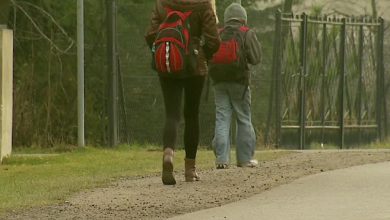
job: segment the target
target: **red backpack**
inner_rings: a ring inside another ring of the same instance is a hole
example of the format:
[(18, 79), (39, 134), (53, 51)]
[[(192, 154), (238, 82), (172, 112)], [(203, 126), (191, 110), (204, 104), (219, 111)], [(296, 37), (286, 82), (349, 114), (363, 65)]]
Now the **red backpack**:
[(185, 12), (178, 11), (167, 8), (167, 15), (163, 22), (160, 24), (155, 41), (154, 41), (152, 49), (153, 56), (152, 61), (152, 68), (158, 72), (161, 76), (176, 77), (182, 77), (189, 74), (194, 70), (196, 63), (196, 56), (194, 56), (194, 51), (192, 47), (190, 36), (190, 30), (189, 17), (192, 13), (191, 11)]
[(213, 56), (209, 65), (209, 73), (214, 82), (227, 81), (242, 81), (248, 75), (247, 66), (247, 62), (245, 50), (245, 40), (246, 34), (249, 30), (249, 28), (245, 26), (238, 27), (240, 28), (229, 27), (223, 28), (220, 32), (221, 43), (219, 49)]

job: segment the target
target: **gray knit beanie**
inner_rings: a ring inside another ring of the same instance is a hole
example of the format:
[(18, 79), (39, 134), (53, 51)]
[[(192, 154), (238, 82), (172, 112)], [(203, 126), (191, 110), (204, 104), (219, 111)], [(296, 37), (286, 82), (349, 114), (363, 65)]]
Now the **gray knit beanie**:
[(247, 22), (247, 13), (246, 11), (240, 4), (236, 3), (232, 3), (225, 9), (224, 16), (224, 22), (225, 24), (230, 21), (233, 20), (237, 20), (242, 22), (246, 24)]

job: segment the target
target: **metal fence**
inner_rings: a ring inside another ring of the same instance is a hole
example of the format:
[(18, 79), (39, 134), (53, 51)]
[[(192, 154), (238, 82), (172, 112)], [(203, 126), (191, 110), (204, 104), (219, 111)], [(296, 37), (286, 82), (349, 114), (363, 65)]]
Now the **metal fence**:
[[(131, 9), (124, 10), (126, 5), (129, 8), (128, 1), (120, 0), (118, 3), (118, 19), (126, 19), (126, 26), (118, 26), (117, 31), (118, 51), (120, 62), (119, 86), (124, 86), (119, 91), (119, 133), (120, 143), (127, 142), (144, 144), (161, 145), (162, 139), (162, 130), (164, 122), (164, 107), (162, 95), (157, 75), (151, 68), (150, 63), (151, 58), (149, 49), (145, 43), (143, 37), (145, 29), (149, 25), (150, 15), (149, 11), (153, 8), (153, 2), (142, 4), (134, 4), (130, 5)], [(259, 138), (259, 143), (263, 143), (260, 136), (263, 135), (265, 121), (269, 79), (268, 72), (264, 69), (270, 67), (271, 57), (267, 52), (267, 47), (271, 47), (271, 44), (265, 43), (264, 36), (258, 33), (259, 39), (264, 44), (263, 53), (264, 51), (262, 64), (252, 68), (252, 77), (251, 81), (252, 97), (252, 109), (253, 123)], [(215, 113), (213, 86), (206, 82), (203, 92), (200, 109), (200, 146), (209, 148), (214, 135)], [(249, 16), (251, 17), (250, 26), (258, 30), (262, 30), (262, 25), (263, 19), (256, 19), (256, 16), (262, 16), (258, 11), (248, 11)], [(178, 138), (178, 144), (182, 146), (183, 140), (182, 140), (184, 129), (184, 120), (181, 120)], [(132, 14), (141, 11), (147, 11), (148, 13), (136, 15), (128, 14), (129, 10)], [(235, 126), (233, 122), (232, 129), (232, 135), (234, 133)], [(232, 141), (234, 144), (234, 136)]]
[[(260, 146), (265, 141), (280, 146), (306, 146), (314, 142), (334, 142), (338, 144), (344, 142), (372, 140), (384, 136), (387, 132), (385, 97), (383, 85), (383, 21), (379, 19), (360, 18), (356, 19), (317, 18), (279, 14), (277, 18), (276, 34), (274, 38), (274, 9), (258, 11), (248, 7), (248, 23), (255, 31), (263, 47), (262, 63), (254, 68), (251, 82), (252, 96), (252, 118)], [(85, 123), (87, 144), (105, 145), (111, 141), (109, 136), (117, 136), (119, 143), (136, 143), (161, 145), (164, 116), (163, 101), (157, 76), (150, 67), (150, 51), (144, 40), (144, 33), (149, 24), (151, 10), (155, 5), (155, 0), (116, 0), (117, 5), (105, 5), (114, 1), (98, 0), (85, 1)], [(22, 146), (40, 145), (51, 146), (57, 143), (76, 143), (77, 125), (77, 103), (76, 48), (74, 44), (76, 37), (76, 4), (66, 1), (44, 5), (30, 1), (13, 1), (13, 7), (10, 11), (9, 25), (14, 28), (15, 39), (14, 88), (14, 144)], [(209, 146), (214, 135), (215, 112), (212, 87), (210, 84), (208, 101), (202, 96), (200, 130), (200, 145)], [(116, 134), (111, 134), (112, 128), (107, 115), (113, 114), (112, 101), (117, 102), (116, 114)], [(112, 73), (106, 70), (116, 67), (118, 74), (114, 80), (108, 80)], [(223, 10), (230, 0), (219, 5), (219, 13), (223, 16)], [(109, 53), (111, 63), (107, 65), (107, 50), (116, 48)], [(104, 30), (114, 28), (112, 36)], [(109, 90), (115, 82), (117, 91)], [(184, 120), (179, 133), (181, 138)], [(339, 111), (344, 112), (342, 120)], [(109, 18), (110, 11), (115, 17)], [(338, 61), (343, 57), (343, 62)]]
[(280, 147), (290, 147), (304, 149), (316, 143), (322, 146), (328, 144), (337, 145), (341, 148), (359, 145), (375, 140), (382, 140), (387, 134), (387, 125), (383, 50), (384, 32), (384, 22), (382, 18), (356, 17), (333, 17), (284, 14), (277, 12), (276, 18), (272, 73), (273, 81), (269, 105), (269, 110), (266, 134), (266, 143), (274, 143)]

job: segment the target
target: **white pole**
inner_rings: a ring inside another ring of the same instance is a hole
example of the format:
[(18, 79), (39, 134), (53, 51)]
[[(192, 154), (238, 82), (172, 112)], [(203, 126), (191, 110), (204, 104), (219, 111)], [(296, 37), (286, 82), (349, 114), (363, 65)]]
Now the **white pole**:
[(77, 0), (77, 54), (78, 78), (77, 76), (78, 84), (78, 121), (78, 147), (85, 147), (84, 120), (84, 114), (85, 110), (84, 105), (84, 0)]

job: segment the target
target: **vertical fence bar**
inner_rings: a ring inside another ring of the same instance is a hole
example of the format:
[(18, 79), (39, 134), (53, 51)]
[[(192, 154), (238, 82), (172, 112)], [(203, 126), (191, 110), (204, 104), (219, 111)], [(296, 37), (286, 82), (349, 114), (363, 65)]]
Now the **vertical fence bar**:
[(301, 150), (305, 148), (305, 126), (306, 120), (305, 116), (306, 112), (305, 110), (306, 96), (305, 86), (306, 87), (305, 79), (307, 72), (307, 32), (308, 18), (305, 12), (302, 16), (301, 29), (301, 46), (300, 50), (301, 56), (300, 55), (301, 61), (300, 59), (301, 65), (300, 77), (299, 86), (299, 92), (300, 96), (299, 107), (300, 111), (299, 116), (299, 135), (300, 139), (299, 140), (300, 148)]
[(346, 45), (345, 47), (346, 41), (346, 20), (344, 17), (342, 20), (341, 32), (340, 43), (340, 51), (339, 70), (339, 74), (340, 78), (339, 85), (339, 97), (338, 95), (339, 101), (339, 128), (340, 126), (339, 133), (339, 145), (340, 149), (344, 149), (345, 128), (344, 122), (345, 100), (345, 65)]
[[(357, 108), (358, 106), (357, 113), (357, 121), (359, 126), (362, 125), (362, 103), (363, 83), (363, 59), (364, 53), (363, 55), (364, 43), (364, 28), (362, 24), (360, 27), (359, 25), (359, 31), (358, 58), (358, 68), (359, 78), (358, 85), (357, 104)], [(358, 131), (359, 143), (361, 142), (361, 128), (359, 127)]]
[(381, 87), (380, 89), (381, 81), (381, 63), (380, 58), (382, 54), (381, 53), (381, 48), (380, 50), (381, 44), (380, 45), (381, 38), (380, 33), (382, 28), (378, 27), (377, 31), (376, 46), (376, 53), (377, 57), (376, 68), (376, 113), (377, 133), (377, 138), (378, 140), (382, 140), (382, 130), (381, 103)]
[(118, 67), (117, 62), (116, 27), (116, 0), (106, 0), (107, 12), (107, 22), (108, 58), (108, 77), (109, 87), (108, 96), (109, 94), (108, 101), (109, 125), (108, 124), (109, 144), (112, 148), (118, 144), (118, 81)]
[(274, 105), (276, 109), (277, 103), (279, 99), (277, 94), (276, 93), (278, 81), (277, 80), (277, 66), (279, 62), (280, 59), (279, 54), (280, 49), (279, 42), (280, 36), (279, 32), (280, 28), (281, 18), (280, 19), (281, 13), (278, 9), (275, 13), (275, 21), (276, 19), (275, 26), (274, 40), (273, 55), (271, 75), (271, 85), (269, 102), (268, 109), (268, 113), (266, 129), (265, 134), (265, 145), (269, 145), (269, 139), (272, 117), (274, 113), (275, 115), (275, 130), (278, 132), (275, 132), (276, 138), (276, 144), (275, 142), (276, 147), (280, 147), (279, 146), (278, 140), (280, 140), (279, 135), (280, 131), (276, 128), (279, 126), (278, 120), (280, 120), (277, 115), (274, 111)]
[(380, 33), (381, 39), (380, 43), (381, 43), (380, 51), (381, 59), (380, 57), (381, 63), (380, 62), (381, 71), (381, 75), (382, 99), (383, 99), (382, 103), (383, 107), (384, 127), (384, 133), (385, 137), (388, 137), (388, 125), (387, 106), (386, 92), (385, 83), (385, 77), (384, 58), (384, 43), (385, 27), (384, 20), (381, 16), (379, 19), (380, 25)]
[(281, 89), (282, 83), (282, 72), (281, 74), (282, 56), (281, 38), (282, 24), (282, 15), (281, 11), (277, 11), (276, 26), (276, 37), (275, 41), (276, 53), (275, 57), (276, 55), (277, 62), (275, 62), (276, 66), (275, 67), (276, 80), (275, 85), (275, 90), (276, 88), (275, 95), (276, 99), (275, 102), (276, 104), (275, 109), (276, 115), (275, 113), (276, 118), (275, 123), (276, 121), (276, 146), (279, 147), (281, 143), (281, 139), (282, 115), (282, 106), (282, 91), (281, 93), (282, 87)]
[(323, 54), (322, 61), (322, 72), (321, 77), (322, 75), (321, 90), (321, 102), (320, 106), (321, 110), (321, 127), (322, 125), (321, 132), (321, 144), (325, 143), (324, 142), (324, 136), (325, 116), (325, 101), (326, 73), (327, 67), (326, 69), (327, 55), (327, 25), (325, 22), (323, 25), (322, 45)]
[[(275, 74), (275, 63), (277, 58), (275, 56), (275, 52), (276, 48), (274, 43), (273, 56), (273, 58), (271, 74), (271, 83), (270, 94), (268, 102), (268, 113), (266, 125), (265, 136), (264, 143), (267, 147), (270, 143), (270, 137), (271, 123), (274, 112), (274, 105), (276, 105), (275, 100), (276, 75)], [(275, 120), (275, 124), (276, 126), (276, 122)]]
[[(118, 83), (119, 99), (121, 111), (119, 123), (117, 124), (123, 124), (122, 131), (123, 134), (125, 138), (125, 143), (129, 144), (130, 142), (130, 134), (128, 126), (126, 104), (125, 97), (125, 93), (123, 83), (123, 77), (121, 69), (121, 64), (120, 60), (119, 51), (117, 56), (118, 76)], [(121, 144), (121, 138), (120, 131), (118, 131), (118, 140)]]
[(78, 86), (78, 93), (77, 97), (78, 101), (78, 147), (85, 147), (85, 96), (84, 92), (85, 88), (84, 77), (84, 0), (78, 0), (77, 3), (77, 60), (77, 64), (78, 72), (77, 76)]
[[(378, 138), (381, 142), (384, 138), (383, 131), (385, 130), (384, 127), (387, 121), (387, 118), (383, 116), (386, 115), (385, 108), (384, 106), (386, 101), (384, 98), (385, 95), (384, 88), (384, 46), (383, 42), (384, 38), (384, 22), (382, 18), (379, 19), (380, 25), (378, 28), (377, 39), (377, 85), (376, 114), (376, 118), (378, 126)], [(384, 121), (382, 120), (385, 119)]]
[(385, 78), (384, 58), (384, 43), (385, 27), (384, 20), (381, 16), (379, 19), (380, 25), (380, 30), (381, 42), (380, 40), (381, 45), (380, 50), (381, 48), (380, 54), (381, 52), (381, 75), (382, 99), (383, 115), (384, 119), (383, 122), (384, 136), (383, 138), (388, 136), (388, 126), (387, 107), (387, 101), (386, 97)]

